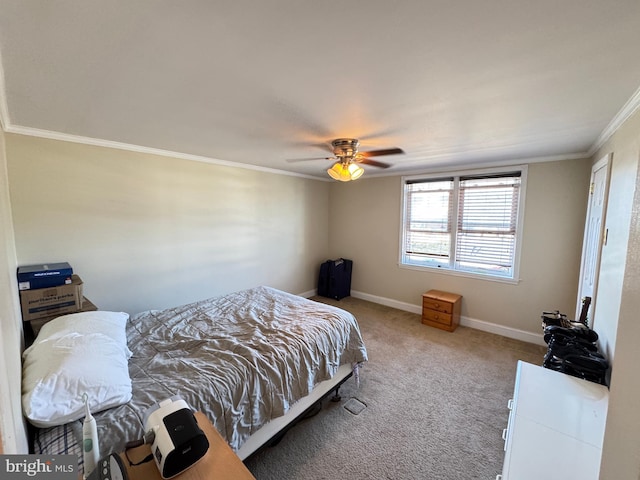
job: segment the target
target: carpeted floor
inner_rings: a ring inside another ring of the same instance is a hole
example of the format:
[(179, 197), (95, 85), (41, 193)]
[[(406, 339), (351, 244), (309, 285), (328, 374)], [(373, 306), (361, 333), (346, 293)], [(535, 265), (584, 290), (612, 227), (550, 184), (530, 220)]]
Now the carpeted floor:
[(341, 389), (342, 401), (336, 404), (326, 399), (319, 414), (303, 421), (290, 430), (280, 443), (247, 460), (246, 465), (258, 480), (371, 479), (461, 480), (474, 479), (493, 480), (501, 470), (504, 456), (501, 434), (508, 417), (507, 402), (512, 393), (517, 359), (540, 364), (545, 351), (542, 347), (463, 327), (450, 333), (420, 324), (420, 316), (350, 297), (337, 301), (316, 297), (320, 301), (336, 305), (353, 313), (357, 317), (370, 359), (360, 371), (360, 388), (350, 378)]

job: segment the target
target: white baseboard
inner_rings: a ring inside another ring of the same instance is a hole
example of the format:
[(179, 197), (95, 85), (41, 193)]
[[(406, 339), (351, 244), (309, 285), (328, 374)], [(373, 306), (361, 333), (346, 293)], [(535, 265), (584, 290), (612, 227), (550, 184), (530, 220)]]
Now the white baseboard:
[(300, 293), (297, 294), (297, 295), (305, 298), (309, 298), (314, 296), (317, 295), (317, 290), (315, 289)]
[[(546, 346), (543, 339), (542, 333), (538, 334), (477, 319), (461, 316), (460, 321), (460, 325), (522, 341), (539, 345)], [(423, 310), (421, 306), (369, 294), (351, 290), (351, 296), (412, 313), (421, 314)]]
[(542, 331), (539, 334), (497, 324), (467, 317), (461, 316), (460, 325), (491, 333), (518, 340), (546, 347), (547, 345), (544, 341)]
[(418, 314), (422, 314), (422, 307), (418, 305), (414, 305), (409, 303), (402, 302), (384, 297), (377, 296), (356, 291), (351, 290), (351, 296), (361, 299), (369, 301), (405, 311)]

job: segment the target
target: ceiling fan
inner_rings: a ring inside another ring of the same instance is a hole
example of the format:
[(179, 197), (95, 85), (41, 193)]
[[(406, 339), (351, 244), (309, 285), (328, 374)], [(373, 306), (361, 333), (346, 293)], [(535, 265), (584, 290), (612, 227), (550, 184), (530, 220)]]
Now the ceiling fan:
[[(326, 171), (333, 179), (341, 181), (348, 181), (355, 180), (364, 174), (364, 169), (359, 164), (363, 164), (381, 168), (387, 168), (391, 166), (390, 164), (371, 159), (371, 157), (400, 154), (404, 153), (403, 149), (397, 148), (383, 149), (364, 152), (358, 152), (359, 140), (350, 138), (339, 138), (331, 142), (334, 156), (321, 158), (327, 160), (334, 160), (337, 162)], [(300, 159), (303, 160), (316, 160), (320, 158)]]

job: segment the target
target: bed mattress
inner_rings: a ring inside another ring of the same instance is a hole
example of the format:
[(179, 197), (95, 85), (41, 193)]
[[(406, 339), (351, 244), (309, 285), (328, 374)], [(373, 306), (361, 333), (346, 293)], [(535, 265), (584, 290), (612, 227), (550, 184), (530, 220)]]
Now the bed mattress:
[[(176, 395), (184, 399), (193, 409), (204, 413), (236, 452), (254, 432), (271, 420), (285, 414), (296, 401), (309, 394), (318, 383), (331, 378), (342, 364), (356, 365), (367, 360), (367, 354), (355, 316), (341, 309), (309, 300), (268, 287), (259, 287), (170, 309), (146, 311), (131, 318), (127, 326), (128, 345), (133, 354), (128, 364), (133, 386), (133, 398), (126, 404), (95, 414), (102, 455), (123, 450), (127, 442), (143, 436), (143, 417), (146, 410), (160, 401)], [(81, 420), (66, 425), (37, 431), (34, 447), (37, 453), (80, 453), (74, 439), (81, 438)], [(64, 438), (63, 442), (50, 442), (50, 438)], [(67, 452), (59, 451), (62, 445)]]

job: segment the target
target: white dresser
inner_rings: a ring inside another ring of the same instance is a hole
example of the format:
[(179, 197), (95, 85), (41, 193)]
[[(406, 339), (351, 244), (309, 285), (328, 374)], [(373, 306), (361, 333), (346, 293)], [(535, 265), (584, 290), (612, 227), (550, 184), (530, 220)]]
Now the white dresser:
[(531, 364), (518, 361), (514, 397), (508, 402), (509, 412), (508, 427), (502, 432), (505, 443), (505, 458), (502, 474), (497, 475), (496, 480), (565, 480), (569, 479), (598, 480), (609, 395), (607, 387)]

